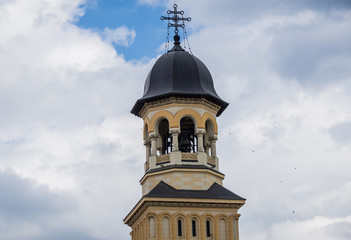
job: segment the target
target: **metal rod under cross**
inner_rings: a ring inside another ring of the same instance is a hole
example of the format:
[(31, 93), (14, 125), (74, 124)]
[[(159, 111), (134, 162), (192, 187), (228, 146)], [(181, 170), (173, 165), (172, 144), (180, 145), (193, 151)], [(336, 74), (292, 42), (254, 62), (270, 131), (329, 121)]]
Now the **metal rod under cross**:
[[(169, 17), (170, 16), (164, 17), (166, 16), (161, 16), (161, 20), (171, 20), (175, 23), (168, 23), (168, 28), (171, 27), (175, 27), (175, 29), (174, 31), (177, 36), (178, 34), (178, 27), (180, 27), (184, 29), (185, 26), (184, 23), (182, 24), (177, 23), (180, 21), (185, 21), (190, 22), (191, 20), (191, 18), (190, 17), (186, 18), (183, 17), (184, 13), (184, 11), (178, 11), (177, 8), (178, 7), (177, 4), (174, 4), (173, 6), (174, 10), (173, 11), (169, 10), (167, 12), (168, 16), (169, 14), (173, 14), (173, 16)], [(180, 18), (178, 15), (179, 13), (181, 16)]]

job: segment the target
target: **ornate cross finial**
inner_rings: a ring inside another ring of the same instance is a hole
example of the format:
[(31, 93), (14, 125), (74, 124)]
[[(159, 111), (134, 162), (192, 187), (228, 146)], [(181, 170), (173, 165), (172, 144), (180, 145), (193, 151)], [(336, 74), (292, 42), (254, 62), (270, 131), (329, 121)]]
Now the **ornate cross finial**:
[[(167, 11), (168, 17), (162, 16), (161, 15), (161, 20), (171, 20), (175, 23), (168, 23), (168, 28), (171, 27), (175, 27), (175, 29), (174, 31), (177, 36), (178, 34), (178, 27), (180, 27), (184, 29), (185, 26), (184, 23), (180, 24), (177, 22), (181, 21), (185, 21), (190, 22), (191, 20), (191, 18), (190, 17), (186, 18), (183, 17), (184, 11), (178, 11), (177, 8), (177, 4), (174, 4), (173, 6), (174, 10), (173, 11), (169, 10)], [(174, 14), (173, 16), (169, 16), (170, 14)], [(179, 13), (182, 16), (178, 16)]]

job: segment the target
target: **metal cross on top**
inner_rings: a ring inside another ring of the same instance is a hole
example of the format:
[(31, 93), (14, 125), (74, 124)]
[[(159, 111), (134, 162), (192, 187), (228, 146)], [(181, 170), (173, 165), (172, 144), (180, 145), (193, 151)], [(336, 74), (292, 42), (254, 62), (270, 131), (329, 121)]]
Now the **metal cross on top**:
[[(171, 27), (175, 27), (175, 29), (174, 31), (177, 36), (178, 34), (178, 27), (180, 27), (184, 29), (185, 25), (184, 23), (180, 24), (177, 22), (181, 21), (185, 21), (190, 22), (191, 20), (191, 18), (190, 17), (186, 18), (183, 17), (184, 11), (178, 11), (177, 8), (177, 4), (174, 4), (173, 6), (174, 10), (173, 11), (169, 10), (167, 11), (168, 17), (162, 16), (161, 15), (161, 20), (171, 20), (175, 23), (168, 23), (168, 28)], [(169, 16), (170, 14), (174, 14), (173, 16)], [(182, 16), (178, 16), (179, 13)]]

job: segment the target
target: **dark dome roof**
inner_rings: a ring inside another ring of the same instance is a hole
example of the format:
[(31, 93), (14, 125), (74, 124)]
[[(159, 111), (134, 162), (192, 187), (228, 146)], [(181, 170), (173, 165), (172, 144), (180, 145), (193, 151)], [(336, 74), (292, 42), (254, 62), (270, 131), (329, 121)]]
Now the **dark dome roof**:
[(185, 51), (180, 45), (179, 41), (175, 41), (175, 46), (169, 51), (160, 57), (156, 62), (146, 78), (143, 97), (138, 100), (131, 111), (133, 114), (138, 115), (144, 104), (144, 103), (175, 96), (176, 97), (188, 97), (205, 98), (221, 107), (217, 115), (219, 116), (228, 105), (228, 104), (219, 97), (215, 91), (212, 78), (210, 72), (201, 60)]

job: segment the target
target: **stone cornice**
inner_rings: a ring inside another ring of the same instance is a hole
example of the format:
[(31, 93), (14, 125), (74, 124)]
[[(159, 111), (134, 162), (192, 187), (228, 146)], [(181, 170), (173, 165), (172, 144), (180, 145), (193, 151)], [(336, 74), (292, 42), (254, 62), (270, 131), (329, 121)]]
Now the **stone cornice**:
[(209, 199), (179, 199), (173, 198), (175, 199), (153, 198), (143, 197), (136, 205), (129, 214), (124, 218), (124, 223), (129, 225), (127, 226), (132, 226), (146, 210), (149, 207), (164, 207), (185, 208), (228, 208), (237, 210), (245, 204), (245, 200), (241, 200)]
[(162, 107), (166, 105), (176, 104), (178, 106), (182, 104), (183, 105), (194, 105), (199, 104), (208, 108), (212, 113), (216, 115), (220, 108), (221, 107), (203, 98), (197, 99), (199, 98), (185, 98), (175, 97), (171, 97), (169, 98), (164, 100), (160, 100), (148, 103), (145, 103), (139, 114), (143, 118), (144, 118), (150, 109), (154, 110), (160, 107)]
[(175, 166), (172, 166), (172, 168), (165, 169), (160, 167), (158, 171), (150, 172), (146, 172), (139, 182), (142, 184), (146, 179), (146, 178), (150, 176), (163, 174), (173, 172), (206, 172), (214, 175), (223, 179), (224, 179), (225, 175), (224, 174), (213, 169), (207, 168), (198, 168), (200, 169), (195, 168), (191, 168), (191, 166), (188, 166), (188, 168), (177, 168), (176, 164)]

